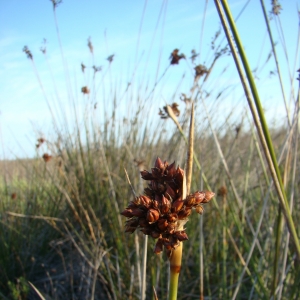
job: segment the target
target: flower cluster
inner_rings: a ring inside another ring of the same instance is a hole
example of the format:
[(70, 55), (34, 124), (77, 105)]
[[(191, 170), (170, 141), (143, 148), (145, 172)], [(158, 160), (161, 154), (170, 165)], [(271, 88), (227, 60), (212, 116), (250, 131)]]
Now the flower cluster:
[(52, 156), (47, 153), (44, 153), (42, 157), (43, 159), (46, 163), (50, 161), (52, 158)]
[(157, 240), (154, 250), (156, 254), (162, 252), (164, 246), (167, 251), (167, 254), (170, 255), (172, 250), (176, 248), (180, 242), (188, 239), (184, 226), (193, 208), (197, 213), (202, 214), (203, 210), (202, 204), (207, 203), (215, 194), (209, 191), (198, 191), (189, 195), (184, 200), (182, 194), (184, 170), (175, 166), (175, 162), (169, 165), (167, 161), (163, 162), (160, 158), (156, 158), (155, 165), (150, 172), (145, 170), (140, 173), (143, 179), (149, 181), (148, 187), (144, 189), (144, 194), (131, 201), (128, 206), (121, 214), (128, 218), (125, 227), (125, 232), (133, 233), (137, 228), (146, 235), (150, 235)]
[(178, 49), (174, 49), (170, 56), (170, 61), (171, 59), (170, 63), (171, 65), (178, 64), (179, 64), (179, 60), (183, 58), (185, 59), (185, 55), (181, 53), (182, 54), (179, 54), (179, 50)]

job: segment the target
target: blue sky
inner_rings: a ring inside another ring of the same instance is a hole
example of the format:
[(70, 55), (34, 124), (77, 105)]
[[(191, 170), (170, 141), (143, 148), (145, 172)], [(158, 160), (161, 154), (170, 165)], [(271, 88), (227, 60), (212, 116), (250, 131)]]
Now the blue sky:
[[(35, 71), (35, 66), (44, 88), (47, 99), (54, 106), (61, 101), (67, 108), (71, 90), (72, 95), (81, 102), (83, 96), (80, 92), (81, 87), (91, 82), (92, 75), (82, 74), (79, 64), (102, 66), (102, 73), (109, 70), (102, 83), (110, 87), (113, 85), (121, 94), (129, 82), (133, 82), (133, 73), (134, 77), (133, 95), (139, 85), (150, 85), (141, 96), (147, 98), (155, 82), (169, 65), (168, 58), (173, 49), (178, 48), (189, 57), (193, 48), (200, 54), (196, 62), (209, 66), (214, 57), (211, 48), (212, 38), (220, 27), (220, 23), (213, 1), (208, 1), (205, 17), (203, 35), (201, 29), (203, 24), (205, 1), (201, 0), (182, 1), (178, 0), (125, 1), (65, 0), (57, 7), (56, 13), (64, 56), (70, 78), (70, 91), (65, 79), (66, 69), (62, 61), (52, 6), (50, 0), (29, 1), (11, 0), (0, 2), (0, 136), (3, 144), (0, 158), (29, 157), (34, 155), (34, 145), (41, 132), (51, 130), (51, 118), (43, 92), (40, 87)], [(246, 8), (237, 23), (252, 69), (257, 68), (258, 86), (265, 106), (270, 116), (285, 115), (277, 77), (269, 77), (269, 72), (275, 70), (273, 57), (266, 63), (270, 48), (260, 7), (260, 0), (252, 0)], [(296, 54), (299, 25), (297, 7), (299, 0), (281, 1), (283, 8), (280, 17), (280, 23), (273, 20), (271, 24), (274, 33), (286, 88), (286, 95), (290, 97), (290, 73), (299, 67), (299, 59)], [(178, 99), (178, 93), (189, 93), (194, 76), (192, 63), (188, 60), (177, 65), (163, 77), (152, 96), (155, 103), (151, 111), (156, 115), (159, 107)], [(213, 91), (221, 86), (238, 85), (238, 78), (230, 56), (227, 56), (219, 60), (211, 75), (207, 88)], [(239, 102), (243, 106), (247, 103), (241, 99), (243, 92), (237, 88), (232, 91), (222, 105), (230, 109)], [(237, 16), (247, 1), (243, 0), (229, 0), (234, 16)], [(285, 57), (282, 45), (282, 39), (278, 33), (278, 24), (282, 26), (288, 53), (289, 62)], [(21, 50), (26, 44), (34, 56), (34, 67)], [(47, 61), (40, 50), (43, 39), (47, 39)], [(94, 49), (94, 59), (90, 54), (86, 42), (90, 36)], [(111, 54), (115, 55), (111, 67), (106, 59)], [(226, 45), (222, 33), (217, 42)], [(125, 99), (120, 110), (129, 109)], [(265, 1), (268, 11), (270, 11), (270, 1)], [(54, 87), (52, 75), (55, 79), (56, 90)], [(227, 72), (222, 73), (225, 67)]]

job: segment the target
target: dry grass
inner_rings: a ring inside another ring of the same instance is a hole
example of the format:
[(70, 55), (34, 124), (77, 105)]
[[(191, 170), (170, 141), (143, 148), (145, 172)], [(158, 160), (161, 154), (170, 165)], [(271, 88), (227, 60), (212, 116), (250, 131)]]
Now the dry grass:
[[(126, 90), (119, 90), (113, 81), (109, 87), (103, 85), (113, 67), (113, 56), (107, 62), (107, 68), (98, 79), (99, 70), (93, 74), (93, 81), (77, 89), (82, 91), (83, 99), (71, 98), (71, 107), (58, 106), (58, 114), (45, 95), (53, 121), (53, 131), (40, 133), (36, 158), (0, 162), (0, 267), (0, 296), (4, 299), (40, 299), (29, 282), (47, 299), (142, 299), (144, 238), (140, 233), (126, 234), (120, 214), (133, 196), (125, 175), (124, 167), (129, 175), (131, 183), (138, 195), (144, 188), (139, 172), (152, 166), (157, 156), (170, 162), (175, 161), (182, 169), (185, 163), (191, 98), (195, 104), (195, 117), (194, 162), (191, 186), (192, 191), (207, 189), (220, 192), (202, 217), (193, 215), (185, 227), (190, 239), (184, 243), (184, 254), (179, 284), (178, 299), (198, 299), (203, 292), (206, 299), (299, 299), (299, 267), (286, 225), (281, 217), (277, 196), (255, 131), (247, 109), (224, 106), (224, 102), (235, 88), (228, 83), (227, 88), (219, 88), (217, 79), (210, 74), (228, 49), (219, 41), (217, 33), (213, 38), (216, 47), (207, 55), (211, 58), (206, 70), (198, 67), (186, 95), (179, 93), (177, 85), (167, 102), (173, 107), (178, 123), (168, 118), (167, 109), (155, 105), (154, 96), (161, 88), (160, 83), (170, 71), (169, 66), (151, 87), (144, 83), (131, 81)], [(298, 148), (297, 101), (291, 101), (291, 109), (295, 109), (295, 118), (291, 120), (291, 126), (273, 127), (271, 134), (283, 177), (294, 220), (299, 218)], [(146, 299), (154, 299), (153, 285), (159, 299), (166, 299), (169, 275), (165, 257), (153, 254), (154, 240), (149, 238), (146, 271)], [(29, 49), (25, 48), (27, 57), (36, 71), (34, 58)], [(96, 50), (89, 39), (89, 48), (92, 58)], [(37, 71), (35, 72), (43, 90), (43, 85)], [(177, 62), (185, 63), (181, 55)], [(170, 49), (174, 57), (179, 53)], [(64, 114), (75, 118), (64, 119)], [(127, 109), (124, 116), (124, 103)]]

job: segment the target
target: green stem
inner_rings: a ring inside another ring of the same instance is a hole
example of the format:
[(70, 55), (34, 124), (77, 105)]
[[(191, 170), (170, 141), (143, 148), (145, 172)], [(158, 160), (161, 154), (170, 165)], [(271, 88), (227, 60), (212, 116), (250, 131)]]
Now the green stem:
[(178, 281), (181, 268), (182, 253), (183, 245), (182, 247), (182, 242), (180, 242), (179, 246), (174, 249), (169, 259), (170, 263), (170, 281), (169, 296), (169, 300), (177, 300), (178, 285)]
[(225, 222), (224, 226), (223, 224), (223, 230), (222, 235), (223, 240), (222, 241), (223, 245), (222, 249), (223, 251), (222, 255), (223, 259), (222, 281), (222, 294), (223, 298), (227, 298), (227, 280), (227, 272), (226, 263), (228, 251), (227, 242), (226, 228), (227, 224), (226, 219), (226, 195), (223, 195), (222, 199), (223, 209), (223, 215)]
[[(247, 78), (255, 104), (256, 107), (255, 112), (251, 109), (254, 119), (258, 113), (259, 119), (254, 121), (258, 129), (259, 135), (262, 143), (266, 143), (266, 147), (264, 147), (265, 153), (271, 173), (279, 198), (280, 203), (288, 226), (289, 231), (293, 240), (298, 258), (300, 260), (300, 246), (299, 241), (293, 220), (290, 211), (285, 191), (272, 142), (262, 107), (251, 70), (245, 53), (233, 18), (228, 4), (226, 0), (214, 0), (224, 27), (225, 33), (227, 29), (220, 9), (219, 2), (222, 4), (231, 31), (234, 37), (234, 41), (237, 47)], [(249, 94), (247, 85), (243, 83), (248, 102), (251, 108), (252, 102), (251, 95)], [(237, 53), (232, 43), (232, 39), (229, 34), (226, 33), (229, 44), (230, 44), (233, 55)], [(242, 82), (244, 79), (244, 75), (239, 68), (239, 60), (236, 55), (235, 59), (235, 60)], [(259, 133), (260, 128), (264, 134)]]
[(273, 276), (271, 288), (270, 299), (272, 296), (274, 300), (275, 299), (276, 293), (276, 287), (278, 279), (278, 274), (277, 276), (279, 264), (279, 258), (281, 253), (280, 245), (282, 233), (283, 219), (282, 211), (280, 205), (278, 208), (278, 211), (277, 224), (276, 231), (275, 250), (273, 266)]

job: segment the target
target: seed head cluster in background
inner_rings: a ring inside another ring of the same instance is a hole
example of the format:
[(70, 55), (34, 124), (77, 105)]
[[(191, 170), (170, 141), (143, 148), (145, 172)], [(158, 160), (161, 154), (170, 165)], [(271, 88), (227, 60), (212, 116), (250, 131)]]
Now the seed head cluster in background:
[(179, 167), (175, 168), (175, 161), (170, 165), (167, 161), (163, 162), (160, 158), (157, 158), (151, 172), (145, 170), (141, 171), (141, 175), (144, 180), (149, 181), (148, 186), (144, 190), (144, 195), (135, 198), (130, 202), (128, 206), (121, 214), (127, 218), (125, 226), (125, 232), (133, 233), (137, 228), (146, 235), (149, 235), (157, 240), (154, 251), (157, 254), (161, 253), (165, 247), (168, 256), (170, 256), (173, 249), (179, 246), (180, 242), (188, 239), (187, 233), (185, 232), (184, 225), (187, 221), (193, 209), (200, 214), (204, 213), (202, 204), (209, 202), (215, 194), (209, 191), (198, 191), (189, 195), (184, 200), (182, 194), (184, 170)]

